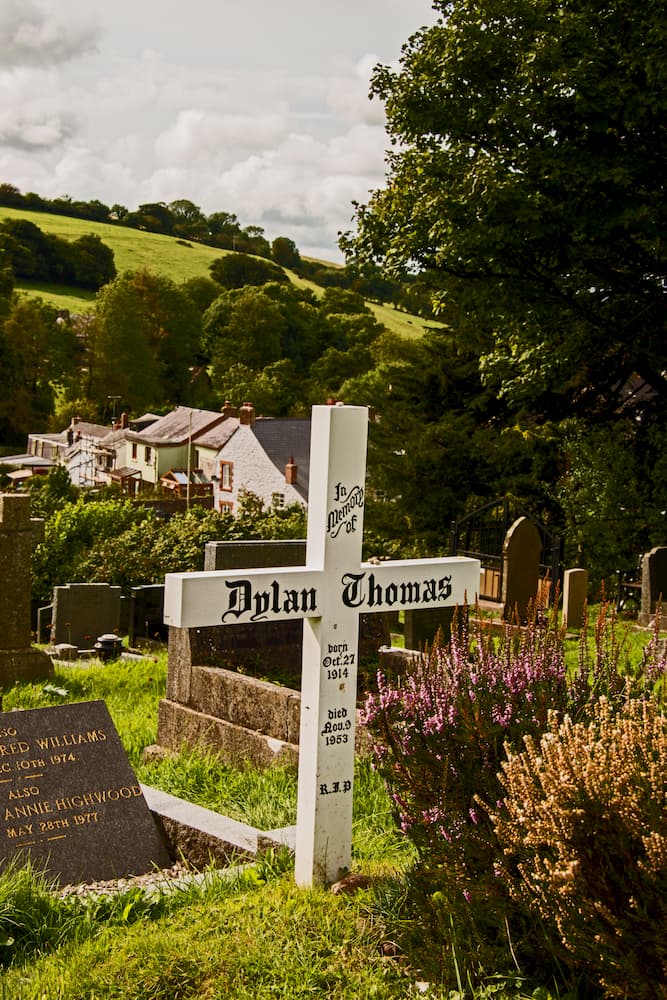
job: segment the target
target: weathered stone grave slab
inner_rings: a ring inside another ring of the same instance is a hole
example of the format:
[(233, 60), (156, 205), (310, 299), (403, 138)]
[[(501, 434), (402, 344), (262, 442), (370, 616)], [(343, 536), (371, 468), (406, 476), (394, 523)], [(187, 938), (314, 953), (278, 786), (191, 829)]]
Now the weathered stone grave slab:
[(167, 848), (149, 810), (104, 701), (96, 701), (0, 714), (0, 871), (13, 859), (31, 861), (64, 884), (69, 884), (141, 874), (171, 864)]
[(641, 585), (641, 606), (638, 618), (638, 623), (643, 626), (648, 626), (655, 615), (658, 603), (667, 600), (667, 546), (658, 546), (645, 553), (642, 560)]
[(515, 616), (521, 625), (526, 619), (530, 603), (537, 599), (540, 573), (541, 536), (535, 524), (525, 516), (515, 521), (507, 533), (503, 548), (504, 567), (502, 600), (504, 607), (504, 620), (513, 620)]
[(582, 568), (572, 568), (564, 572), (563, 601), (563, 624), (574, 629), (581, 629), (585, 613), (588, 589), (588, 571)]

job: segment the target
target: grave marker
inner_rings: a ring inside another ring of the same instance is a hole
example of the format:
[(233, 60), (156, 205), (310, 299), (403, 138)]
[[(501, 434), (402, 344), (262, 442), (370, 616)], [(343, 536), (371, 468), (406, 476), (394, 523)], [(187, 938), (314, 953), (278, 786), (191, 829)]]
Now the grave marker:
[(361, 612), (460, 605), (476, 596), (479, 580), (479, 561), (460, 557), (388, 562), (375, 565), (361, 562), (368, 413), (366, 407), (314, 406), (311, 428), (311, 458), (306, 567), (169, 574), (165, 582), (165, 621), (172, 626), (197, 628), (218, 624), (304, 619), (295, 879), (301, 885), (334, 881), (350, 867), (351, 850), (358, 623)]
[(0, 871), (14, 858), (30, 859), (64, 884), (115, 878), (144, 873), (172, 863), (123, 748), (104, 701), (94, 701), (0, 714)]
[(53, 600), (51, 642), (54, 646), (64, 642), (84, 649), (91, 649), (100, 634), (118, 632), (120, 623), (121, 587), (103, 583), (69, 583), (54, 587)]
[(51, 677), (53, 673), (53, 664), (46, 654), (31, 645), (31, 588), (30, 563), (33, 544), (38, 541), (44, 526), (42, 519), (30, 519), (30, 497), (26, 494), (0, 493), (0, 686), (8, 686), (16, 680), (31, 681)]

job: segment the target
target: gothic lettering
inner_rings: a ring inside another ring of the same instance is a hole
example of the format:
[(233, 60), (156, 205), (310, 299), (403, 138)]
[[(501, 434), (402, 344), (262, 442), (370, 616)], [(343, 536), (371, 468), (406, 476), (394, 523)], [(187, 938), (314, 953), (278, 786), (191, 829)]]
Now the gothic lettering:
[(392, 607), (396, 605), (403, 607), (411, 607), (426, 606), (447, 600), (452, 592), (451, 575), (438, 579), (428, 579), (422, 582), (416, 581), (390, 582), (383, 586), (376, 578), (374, 573), (361, 572), (357, 573), (349, 572), (342, 576), (342, 600), (345, 606), (353, 609), (366, 605), (370, 608)]
[(301, 615), (317, 612), (317, 591), (315, 587), (298, 589), (281, 588), (278, 580), (271, 581), (267, 590), (254, 590), (251, 581), (244, 579), (224, 582), (229, 591), (228, 600), (228, 607), (221, 617), (223, 623), (233, 619), (245, 618), (251, 622), (266, 620), (270, 614), (289, 614)]

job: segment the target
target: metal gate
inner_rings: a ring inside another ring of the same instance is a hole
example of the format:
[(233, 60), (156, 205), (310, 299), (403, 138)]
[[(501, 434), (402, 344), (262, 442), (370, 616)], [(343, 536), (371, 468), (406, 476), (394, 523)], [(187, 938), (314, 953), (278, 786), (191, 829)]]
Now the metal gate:
[(492, 501), (451, 524), (450, 555), (461, 555), (479, 559), (481, 564), (480, 599), (498, 603), (502, 601), (503, 585), (503, 546), (508, 531), (519, 517), (528, 517), (538, 529), (542, 543), (540, 559), (540, 578), (550, 582), (552, 589), (562, 584), (562, 540), (559, 535), (549, 531), (544, 524), (538, 521), (513, 498), (508, 496)]

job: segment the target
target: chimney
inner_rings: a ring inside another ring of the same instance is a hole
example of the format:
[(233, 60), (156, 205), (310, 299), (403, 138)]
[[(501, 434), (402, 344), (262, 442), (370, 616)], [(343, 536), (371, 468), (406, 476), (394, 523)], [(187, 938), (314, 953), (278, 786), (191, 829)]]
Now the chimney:
[(237, 417), (238, 413), (237, 409), (227, 400), (224, 405), (221, 411), (225, 419), (232, 417)]
[(129, 414), (125, 411), (121, 413), (120, 418), (119, 424), (121, 429), (127, 429), (129, 426)]
[(241, 425), (253, 426), (255, 422), (255, 411), (254, 407), (251, 403), (247, 402), (240, 407), (238, 416)]
[(294, 462), (294, 457), (290, 455), (290, 459), (285, 468), (285, 481), (287, 485), (297, 485), (297, 480), (298, 467)]

